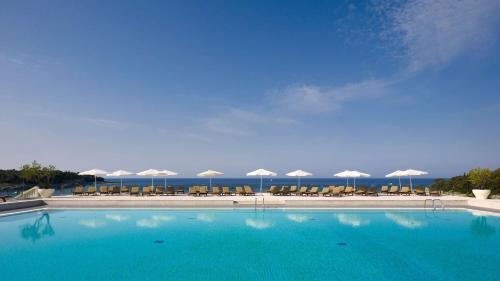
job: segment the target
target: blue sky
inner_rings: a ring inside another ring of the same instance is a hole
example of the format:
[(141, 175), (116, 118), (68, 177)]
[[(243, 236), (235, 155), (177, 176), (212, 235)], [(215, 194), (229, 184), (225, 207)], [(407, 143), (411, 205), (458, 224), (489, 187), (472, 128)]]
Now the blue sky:
[(329, 176), (343, 169), (358, 169), (378, 177), (397, 169), (415, 168), (428, 171), (431, 176), (452, 176), (478, 166), (495, 168), (500, 166), (500, 45), (500, 2), (494, 0), (464, 1), (411, 1), (5, 1), (0, 1), (0, 168), (15, 168), (34, 159), (63, 169), (82, 170), (91, 168), (141, 170), (151, 168), (175, 170), (186, 178), (208, 168), (224, 171), (227, 176), (243, 176), (246, 172), (259, 168), (272, 169), (280, 174), (300, 167), (318, 176)]

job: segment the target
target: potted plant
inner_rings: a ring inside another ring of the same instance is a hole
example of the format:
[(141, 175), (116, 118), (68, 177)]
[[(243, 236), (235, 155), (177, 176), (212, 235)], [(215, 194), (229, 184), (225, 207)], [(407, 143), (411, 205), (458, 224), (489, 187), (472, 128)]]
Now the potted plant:
[(491, 182), (492, 174), (491, 170), (483, 168), (477, 168), (469, 171), (468, 175), (468, 179), (471, 184), (475, 187), (472, 191), (474, 195), (478, 199), (487, 199), (491, 192), (491, 190), (486, 188)]
[(42, 198), (48, 198), (52, 196), (55, 190), (50, 184), (55, 173), (56, 168), (52, 165), (47, 166), (49, 167), (43, 167), (41, 170), (41, 177), (45, 179), (47, 181), (43, 184), (40, 184), (40, 186), (38, 190), (39, 193)]

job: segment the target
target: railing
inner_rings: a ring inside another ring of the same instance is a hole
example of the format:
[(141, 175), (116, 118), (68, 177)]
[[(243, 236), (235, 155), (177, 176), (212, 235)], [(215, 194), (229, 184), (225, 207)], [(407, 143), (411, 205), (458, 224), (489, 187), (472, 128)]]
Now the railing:
[[(432, 210), (434, 211), (438, 208), (436, 203), (439, 203), (440, 209), (443, 210), (445, 209), (444, 203), (439, 199), (425, 199), (424, 204), (424, 209), (428, 209), (427, 208), (432, 206)], [(430, 204), (427, 203), (429, 202)]]
[(38, 186), (34, 186), (34, 187), (24, 191), (15, 197), (17, 199), (31, 199), (38, 198), (40, 197), (39, 190), (38, 192), (39, 187)]

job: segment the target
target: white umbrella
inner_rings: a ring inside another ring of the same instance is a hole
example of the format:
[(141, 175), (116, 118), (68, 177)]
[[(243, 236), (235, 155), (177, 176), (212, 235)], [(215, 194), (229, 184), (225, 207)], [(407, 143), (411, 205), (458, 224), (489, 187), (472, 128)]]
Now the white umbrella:
[(150, 169), (137, 173), (137, 175), (142, 176), (151, 176), (151, 186), (154, 186), (154, 182), (153, 178), (154, 176), (158, 176), (160, 171), (159, 171), (155, 169)]
[(298, 183), (298, 188), (300, 188), (300, 178), (303, 177), (308, 176), (312, 176), (312, 173), (307, 172), (299, 169), (295, 171), (287, 173), (286, 175), (292, 177), (297, 177)]
[(333, 176), (342, 177), (346, 177), (347, 179), (347, 187), (348, 185), (348, 178), (351, 177), (353, 178), (354, 182), (354, 189), (356, 188), (355, 181), (356, 178), (359, 177), (370, 177), (370, 175), (366, 173), (364, 173), (357, 171), (346, 170), (344, 171), (336, 174)]
[(165, 190), (167, 187), (167, 177), (170, 176), (175, 176), (179, 174), (176, 172), (171, 171), (167, 170), (162, 170), (156, 175), (160, 176), (164, 176), (165, 180)]
[(133, 173), (123, 170), (118, 170), (108, 174), (107, 175), (107, 176), (114, 177), (120, 177), (120, 188), (122, 188), (122, 177), (124, 176), (133, 175)]
[(394, 177), (398, 177), (399, 185), (400, 190), (401, 188), (401, 178), (402, 176), (406, 176), (406, 175), (405, 171), (398, 170), (396, 171), (395, 171), (389, 174), (385, 175), (386, 178)]
[(95, 187), (97, 190), (96, 179), (97, 175), (106, 175), (107, 173), (106, 171), (97, 169), (91, 169), (93, 170), (83, 171), (85, 172), (81, 172), (77, 175), (93, 175), (95, 179)]
[(253, 171), (246, 174), (248, 176), (260, 176), (260, 193), (262, 193), (262, 188), (263, 176), (276, 176), (278, 175), (274, 172), (263, 169), (259, 169), (254, 171)]
[(408, 169), (403, 172), (405, 172), (408, 177), (409, 175), (410, 183), (410, 190), (413, 191), (412, 186), (412, 176), (417, 176), (424, 175), (428, 174), (428, 172), (422, 171), (412, 169)]
[(224, 173), (212, 170), (208, 170), (197, 174), (197, 176), (204, 177), (209, 177), (210, 179), (210, 188), (211, 190), (212, 178), (212, 177), (224, 175)]

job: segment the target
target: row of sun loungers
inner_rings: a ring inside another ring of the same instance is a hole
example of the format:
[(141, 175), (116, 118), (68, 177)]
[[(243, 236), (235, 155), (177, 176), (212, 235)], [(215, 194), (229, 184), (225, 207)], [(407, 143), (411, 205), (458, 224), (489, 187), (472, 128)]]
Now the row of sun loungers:
[[(319, 186), (301, 186), (299, 190), (296, 185), (279, 187), (273, 185), (267, 191), (270, 195), (283, 196), (293, 195), (302, 196), (345, 196), (354, 195), (377, 196), (380, 194), (393, 195), (411, 195), (412, 193), (408, 186), (404, 186), (400, 188), (397, 186), (382, 186), (379, 193), (374, 186), (369, 188), (362, 186), (356, 189), (351, 186), (336, 186), (332, 185), (323, 187), (320, 191)], [(168, 195), (185, 194), (184, 187), (179, 185), (176, 189), (174, 186), (168, 186), (166, 189), (162, 186), (148, 186), (141, 188), (133, 185), (130, 189), (126, 186), (121, 187), (117, 186), (100, 186), (98, 190), (93, 186), (89, 186), (85, 191), (83, 186), (76, 186), (72, 195), (118, 195), (122, 194), (139, 195)], [(210, 191), (207, 186), (190, 186), (187, 195), (198, 196), (219, 195), (217, 196), (232, 195), (251, 196), (255, 194), (251, 186), (247, 185), (236, 186), (233, 192), (228, 186), (213, 186)], [(427, 195), (425, 189), (417, 187), (413, 192), (416, 195)], [(429, 195), (434, 196), (442, 195), (439, 190), (430, 188)]]

